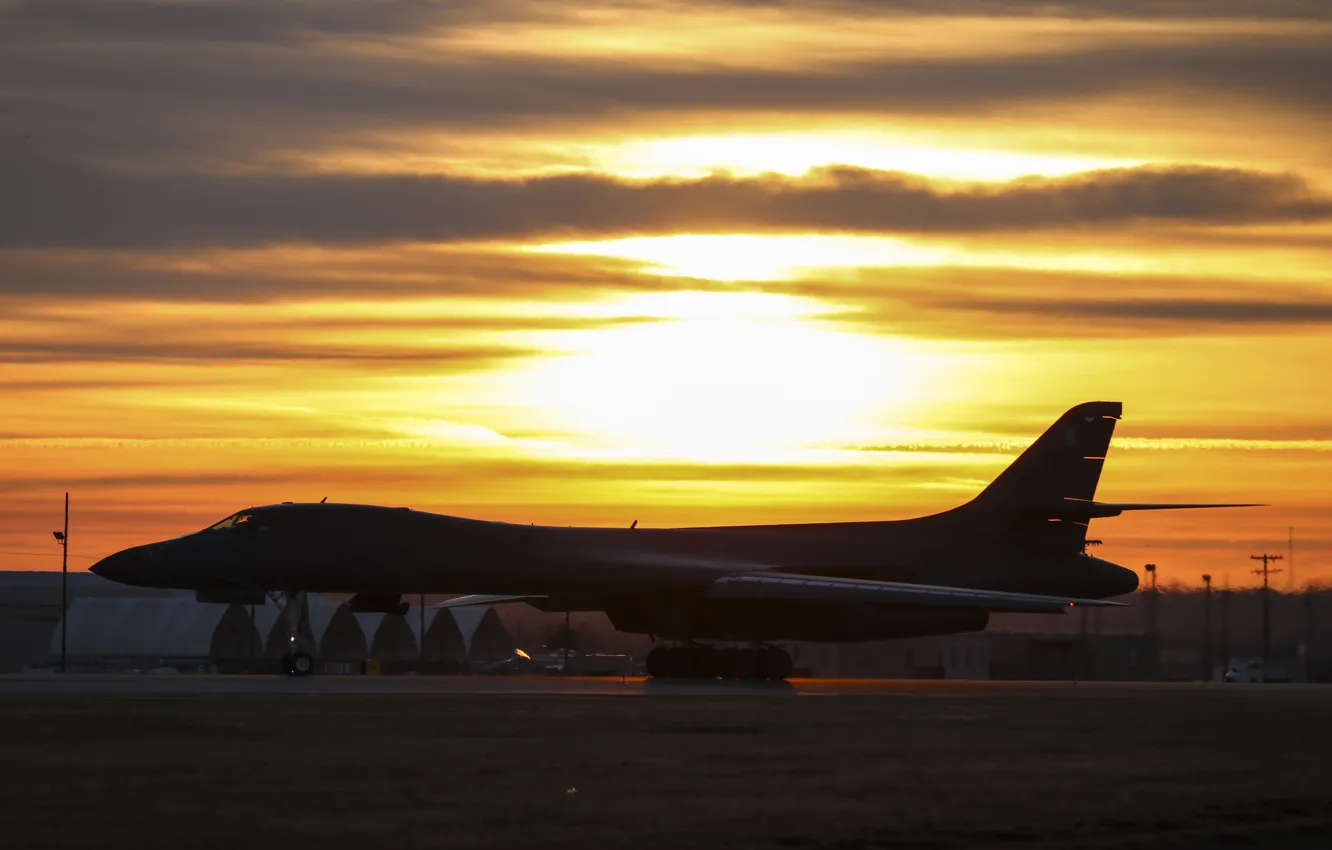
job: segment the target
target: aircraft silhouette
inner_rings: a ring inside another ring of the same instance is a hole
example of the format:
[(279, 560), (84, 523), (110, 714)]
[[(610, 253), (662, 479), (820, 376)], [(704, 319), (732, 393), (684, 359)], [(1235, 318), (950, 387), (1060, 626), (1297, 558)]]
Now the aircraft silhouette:
[[(243, 510), (204, 530), (113, 554), (91, 568), (96, 574), (127, 584), (195, 590), (200, 601), (258, 603), (271, 594), (281, 607), (293, 643), (303, 621), (306, 592), (351, 592), (354, 611), (406, 612), (402, 594), (470, 594), (441, 603), (441, 607), (523, 601), (546, 611), (603, 611), (618, 630), (686, 644), (652, 651), (647, 667), (654, 676), (712, 675), (782, 679), (792, 670), (790, 656), (770, 643), (785, 640), (843, 642), (975, 631), (985, 628), (991, 612), (1062, 612), (1077, 605), (1116, 605), (1105, 599), (1136, 590), (1137, 573), (1086, 554), (1088, 523), (1127, 511), (1252, 506), (1227, 504), (1109, 504), (1093, 500), (1121, 403), (1089, 402), (1070, 409), (972, 501), (939, 514), (909, 520), (664, 529), (555, 527), (474, 520), (390, 507), (323, 503), (270, 505)], [(292, 651), (288, 671), (302, 675), (314, 666), (308, 653)], [(757, 648), (718, 650), (699, 641), (736, 641)]]

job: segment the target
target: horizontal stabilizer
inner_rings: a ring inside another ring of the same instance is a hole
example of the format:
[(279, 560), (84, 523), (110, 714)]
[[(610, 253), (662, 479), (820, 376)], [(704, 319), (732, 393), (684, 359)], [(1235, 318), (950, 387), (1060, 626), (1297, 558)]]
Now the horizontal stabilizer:
[(1134, 511), (1183, 510), (1190, 509), (1232, 508), (1261, 507), (1267, 506), (1262, 504), (1240, 503), (1109, 503), (1070, 499), (1066, 499), (1059, 512), (1065, 515), (1090, 518), (1102, 518), (1118, 516), (1125, 512)]
[(479, 605), (491, 605), (512, 602), (544, 599), (546, 596), (536, 595), (478, 595), (461, 596), (429, 606), (433, 608), (446, 608), (465, 607)]
[(862, 602), (909, 607), (977, 608), (995, 612), (1059, 613), (1073, 606), (1123, 607), (1122, 603), (1108, 601), (906, 583), (761, 572), (726, 575), (715, 581), (706, 594), (710, 598), (747, 599), (787, 599), (811, 601)]

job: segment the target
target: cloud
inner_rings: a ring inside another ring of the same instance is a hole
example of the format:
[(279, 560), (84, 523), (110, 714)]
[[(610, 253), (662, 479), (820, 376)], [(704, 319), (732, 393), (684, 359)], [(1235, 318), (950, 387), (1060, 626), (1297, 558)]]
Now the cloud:
[(78, 296), (84, 299), (144, 298), (174, 301), (245, 302), (367, 297), (538, 296), (558, 291), (578, 292), (678, 289), (712, 284), (639, 272), (637, 262), (608, 258), (536, 254), (419, 244), (396, 243), (365, 248), (336, 246), (321, 248), (282, 246), (210, 251), (187, 250), (131, 251), (0, 251), (0, 296), (10, 296), (13, 303), (53, 296)]
[(360, 364), (375, 369), (396, 365), (398, 374), (414, 370), (434, 374), (447, 367), (459, 370), (474, 371), (512, 359), (538, 355), (538, 350), (504, 345), (375, 346), (326, 346), (285, 342), (279, 340), (248, 342), (222, 339), (202, 340), (75, 340), (55, 338), (41, 341), (0, 341), (0, 363), (40, 364), (74, 362), (198, 362), (213, 363), (260, 362), (326, 364), (348, 367)]
[[(49, 251), (0, 253), (0, 309), (11, 324), (0, 326), (0, 338), (33, 340), (34, 350), (0, 346), (0, 358), (189, 359), (216, 356), (355, 364), (363, 348), (391, 358), (405, 348), (400, 365), (431, 363), (437, 339), (510, 344), (527, 331), (581, 331), (663, 319), (617, 311), (616, 299), (633, 293), (659, 291), (751, 292), (802, 296), (827, 307), (816, 319), (857, 330), (903, 336), (970, 340), (1150, 337), (1264, 333), (1283, 328), (1296, 331), (1332, 325), (1332, 287), (1253, 278), (1249, 269), (1236, 269), (1235, 277), (1041, 270), (1016, 267), (898, 267), (810, 270), (794, 278), (738, 283), (659, 275), (628, 262), (591, 257), (449, 249), (418, 245), (395, 245), (366, 251), (352, 248), (306, 252), (281, 248), (154, 255), (118, 252), (80, 253), (74, 261)], [(357, 303), (396, 304), (393, 315), (361, 311)], [(160, 314), (155, 306), (165, 300), (178, 305), (174, 314)], [(214, 348), (196, 346), (199, 337), (218, 341)], [(350, 305), (334, 315), (327, 306), (340, 301)], [(514, 301), (541, 305), (515, 312)], [(191, 337), (181, 338), (180, 323), (190, 327)], [(321, 340), (335, 341), (330, 350), (317, 348)], [(303, 304), (325, 305), (313, 314)], [(448, 307), (454, 298), (467, 309)]]
[[(688, 7), (669, 3), (641, 4), (638, 38), (597, 27), (598, 15), (553, 11), (548, 3), (381, 4), (37, 3), (0, 13), (0, 78), (13, 81), (0, 96), (6, 136), (79, 160), (106, 159), (152, 168), (168, 162), (198, 169), (253, 167), (283, 154), (362, 145), (386, 153), (405, 135), (531, 135), (556, 128), (585, 138), (635, 123), (678, 126), (681, 118), (771, 119), (774, 114), (975, 121), (1053, 104), (1082, 107), (1096, 100), (1160, 119), (1160, 103), (1194, 104), (1213, 127), (1219, 119), (1261, 130), (1265, 114), (1285, 108), (1305, 111), (1320, 125), (1332, 100), (1332, 36), (1317, 22), (1298, 28), (1212, 31), (1202, 26), (1153, 31), (1149, 24), (1105, 37), (1075, 19), (1143, 15), (1150, 19), (1305, 16), (1320, 9), (1311, 3), (1251, 4), (1107, 2), (1086, 5), (1017, 3), (894, 4), (764, 5), (765, 19), (794, 32), (848, 33), (862, 20), (916, 13), (988, 16), (1003, 42), (962, 52), (952, 43), (939, 55), (899, 50), (893, 45), (792, 61), (757, 49), (749, 66), (731, 53), (701, 45)], [(647, 63), (626, 50), (652, 41), (651, 20), (670, 11), (664, 54)], [(1073, 15), (1059, 35), (1036, 30), (1018, 39), (1029, 16)], [(735, 12), (718, 25), (745, 45), (746, 5), (715, 4)], [(547, 27), (524, 40), (510, 23), (543, 19)], [(605, 17), (632, 18), (636, 4), (611, 4)], [(1225, 116), (1203, 106), (1217, 100), (1245, 106)], [(444, 37), (462, 27), (470, 37)]]
[(162, 489), (180, 487), (204, 487), (229, 484), (256, 484), (283, 481), (282, 476), (272, 473), (262, 473), (234, 470), (226, 472), (214, 472), (194, 471), (190, 472), (130, 473), (103, 475), (70, 475), (66, 472), (55, 481), (50, 477), (25, 476), (21, 477), (0, 477), (0, 493), (24, 493), (54, 484), (80, 490), (129, 490), (141, 488)]
[(1082, 19), (1111, 18), (1145, 19), (1164, 18), (1173, 20), (1197, 18), (1324, 20), (1332, 18), (1332, 10), (1321, 0), (1171, 0), (824, 0), (812, 3), (805, 0), (712, 0), (709, 4), (759, 9), (817, 9), (871, 15), (1003, 16)]
[(1271, 332), (1272, 328), (1318, 328), (1332, 324), (1332, 294), (1326, 287), (1256, 281), (1174, 276), (1054, 272), (1018, 269), (868, 269), (768, 284), (767, 288), (825, 300), (845, 307), (845, 311), (827, 317), (875, 331), (908, 336), (963, 339), (997, 339), (1155, 337)]
[(239, 0), (235, 2), (173, 2), (169, 0), (133, 0), (118, 2), (102, 0), (43, 0), (15, 3), (9, 11), (15, 20), (44, 27), (50, 35), (80, 35), (89, 37), (208, 42), (285, 43), (308, 41), (330, 36), (372, 36), (415, 35), (461, 25), (535, 19), (551, 16), (539, 3), (504, 0), (451, 0), (444, 2), (405, 0), (366, 3), (361, 0), (323, 0), (319, 2)]
[(1332, 216), (1332, 202), (1292, 175), (1195, 166), (1129, 168), (1089, 172), (1062, 179), (1024, 179), (997, 186), (940, 187), (905, 174), (849, 168), (829, 168), (802, 179), (713, 177), (689, 181), (626, 182), (591, 173), (506, 181), (427, 176), (113, 174), (37, 158), (14, 157), (0, 167), (0, 182), (9, 188), (0, 201), (0, 245), (15, 248), (152, 248), (258, 245), (289, 242), (364, 243), (399, 241), (464, 242), (601, 237), (674, 232), (844, 232), (912, 234), (990, 232), (1113, 225), (1137, 221), (1204, 224), (1309, 221)]
[[(1242, 300), (1156, 298), (1123, 300), (1103, 299), (1068, 300), (1045, 300), (1038, 304), (981, 299), (974, 302), (974, 309), (981, 312), (1009, 312), (1035, 316), (1098, 320), (1119, 320), (1176, 325), (1190, 323), (1227, 326), (1242, 325), (1321, 325), (1332, 323), (1332, 300), (1276, 302), (1272, 301)], [(1159, 326), (1143, 330), (1154, 333), (1159, 332)]]

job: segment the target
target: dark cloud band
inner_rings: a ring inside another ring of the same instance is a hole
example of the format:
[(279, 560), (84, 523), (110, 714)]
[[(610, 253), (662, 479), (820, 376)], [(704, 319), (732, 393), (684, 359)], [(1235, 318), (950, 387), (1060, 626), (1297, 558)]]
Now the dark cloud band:
[[(1332, 14), (1325, 3), (1177, 3), (1130, 0), (1054, 4), (1019, 2), (890, 3), (752, 4), (793, 26), (846, 28), (863, 15), (992, 15), (996, 31), (1020, 32), (1027, 16), (1190, 18), (1200, 27), (1095, 40), (1092, 22), (1074, 40), (1033, 30), (1020, 51), (1006, 49), (900, 55), (887, 47), (878, 55), (737, 64), (728, 57), (707, 52), (675, 61), (591, 49), (555, 55), (542, 51), (563, 32), (557, 3), (476, 2), (457, 4), (375, 3), (36, 3), (0, 11), (0, 78), (10, 82), (0, 94), (3, 133), (80, 160), (101, 159), (155, 167), (168, 160), (199, 170), (269, 161), (275, 154), (363, 146), (391, 151), (385, 138), (430, 133), (527, 136), (554, 131), (585, 137), (632, 120), (657, 126), (684, 117), (806, 115), (964, 122), (1101, 100), (1118, 112), (1137, 109), (1130, 120), (1150, 119), (1155, 105), (1225, 102), (1230, 123), (1260, 132), (1271, 114), (1308, 112), (1308, 133), (1318, 133), (1332, 100), (1332, 38), (1322, 23), (1281, 31), (1208, 31), (1208, 18), (1304, 18)], [(438, 40), (458, 26), (504, 36), (506, 23), (535, 19), (551, 24), (526, 52), (518, 40), (497, 53), (458, 37), (442, 49)], [(644, 21), (656, 10), (687, 6), (645, 3)], [(1198, 109), (1214, 125), (1216, 110)], [(716, 5), (751, 8), (740, 0)]]
[(743, 232), (966, 233), (1107, 226), (1142, 220), (1194, 224), (1269, 223), (1318, 220), (1332, 215), (1332, 204), (1294, 176), (1204, 167), (1150, 167), (1090, 172), (1064, 179), (1022, 180), (991, 187), (941, 188), (908, 175), (848, 168), (827, 169), (802, 179), (715, 177), (690, 181), (627, 182), (590, 174), (503, 181), (421, 176), (231, 176), (103, 173), (40, 158), (11, 157), (0, 169), (0, 182), (9, 188), (0, 201), (0, 246), (14, 248), (86, 247), (135, 248), (256, 245), (282, 243), (464, 242), (599, 237), (682, 232)]

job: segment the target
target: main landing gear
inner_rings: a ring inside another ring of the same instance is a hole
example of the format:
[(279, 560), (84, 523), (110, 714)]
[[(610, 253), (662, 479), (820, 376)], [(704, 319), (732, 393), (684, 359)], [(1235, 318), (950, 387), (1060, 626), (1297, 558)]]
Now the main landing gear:
[(288, 676), (303, 677), (313, 673), (315, 664), (313, 654), (298, 648), (298, 641), (302, 630), (308, 620), (307, 594), (303, 592), (287, 593), (273, 593), (268, 594), (279, 610), (279, 615), (286, 627), (287, 649), (282, 658), (282, 670)]
[(647, 671), (653, 678), (698, 679), (765, 680), (779, 681), (789, 677), (793, 669), (792, 659), (786, 651), (774, 646), (747, 649), (725, 648), (721, 649), (705, 646), (685, 646), (681, 647), (657, 647), (650, 651), (646, 660)]

